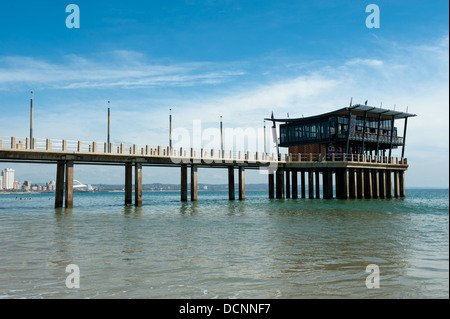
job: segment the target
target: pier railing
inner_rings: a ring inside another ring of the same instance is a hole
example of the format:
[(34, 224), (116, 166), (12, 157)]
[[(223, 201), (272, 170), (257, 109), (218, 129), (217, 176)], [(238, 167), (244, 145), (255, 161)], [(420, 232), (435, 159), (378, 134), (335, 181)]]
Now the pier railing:
[(209, 160), (228, 160), (248, 162), (329, 162), (381, 163), (405, 165), (407, 162), (406, 158), (389, 157), (381, 156), (374, 156), (362, 154), (347, 154), (343, 153), (325, 154), (302, 153), (292, 154), (279, 154), (263, 152), (225, 151), (213, 149), (178, 148), (174, 148), (158, 146), (152, 147), (148, 145), (140, 145), (128, 143), (118, 143), (94, 142), (67, 140), (33, 138), (32, 142), (30, 138), (8, 137), (0, 137), (0, 150), (14, 150), (56, 152), (85, 153), (101, 154), (145, 156), (182, 158)]

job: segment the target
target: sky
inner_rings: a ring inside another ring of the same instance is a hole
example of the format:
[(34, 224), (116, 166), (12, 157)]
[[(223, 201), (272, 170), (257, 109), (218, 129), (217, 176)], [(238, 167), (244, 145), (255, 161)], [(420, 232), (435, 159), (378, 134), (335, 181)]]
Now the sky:
[[(25, 137), (29, 135), (29, 110), (30, 92), (34, 91), (34, 138), (104, 143), (107, 135), (107, 107), (111, 107), (111, 141), (116, 145), (120, 143), (156, 146), (169, 144), (169, 109), (171, 109), (174, 132), (193, 132), (195, 125), (201, 125), (203, 147), (217, 147), (217, 135), (221, 115), (224, 128), (260, 131), (273, 110), (275, 117), (298, 117), (315, 115), (348, 106), (350, 101), (404, 111), (418, 115), (409, 119), (405, 154), (410, 165), (405, 179), (408, 187), (448, 187), (449, 165), (449, 6), (447, 1), (360, 1), (350, 0), (286, 1), (247, 0), (123, 1), (50, 0), (46, 1), (11, 1), (2, 3), (0, 13), (0, 137), (7, 140), (10, 136)], [(124, 173), (122, 167), (77, 166), (74, 178), (86, 184), (124, 184)], [(16, 179), (42, 183), (55, 178), (56, 168), (51, 165), (0, 163), (16, 170)], [(144, 183), (179, 183), (178, 169), (144, 168)], [(200, 169), (199, 183), (226, 184), (226, 170)], [(66, 19), (73, 13), (65, 11), (70, 3), (79, 7), (79, 28), (67, 28)], [(374, 12), (365, 10), (370, 3), (379, 7), (379, 28), (369, 28), (365, 21)], [(268, 177), (250, 170), (245, 178), (247, 183), (264, 183)], [(188, 147), (186, 140), (176, 134), (174, 145)], [(402, 133), (403, 120), (395, 123)], [(400, 150), (394, 150), (393, 156), (400, 156)]]

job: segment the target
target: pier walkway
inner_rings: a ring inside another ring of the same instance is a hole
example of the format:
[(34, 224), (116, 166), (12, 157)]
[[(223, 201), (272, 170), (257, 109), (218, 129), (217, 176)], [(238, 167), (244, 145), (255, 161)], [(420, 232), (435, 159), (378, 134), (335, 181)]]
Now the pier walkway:
[(28, 138), (0, 137), (0, 162), (56, 164), (56, 178), (55, 207), (73, 208), (74, 165), (111, 165), (124, 166), (125, 198), (125, 205), (133, 204), (133, 170), (134, 172), (134, 205), (142, 206), (142, 171), (145, 166), (180, 167), (181, 201), (188, 201), (188, 170), (190, 170), (190, 201), (197, 201), (197, 190), (198, 168), (204, 167), (215, 168), (224, 168), (228, 169), (229, 200), (235, 200), (235, 170), (238, 174), (238, 200), (245, 200), (245, 170), (250, 169), (264, 170), (268, 177), (268, 198), (316, 198), (331, 199), (405, 197), (404, 174), (408, 167), (407, 158), (375, 157), (358, 154), (334, 154), (327, 156), (320, 154), (273, 154), (254, 152), (231, 151), (196, 149), (174, 149), (159, 146), (152, 148), (148, 145), (141, 146), (135, 145), (75, 141)]

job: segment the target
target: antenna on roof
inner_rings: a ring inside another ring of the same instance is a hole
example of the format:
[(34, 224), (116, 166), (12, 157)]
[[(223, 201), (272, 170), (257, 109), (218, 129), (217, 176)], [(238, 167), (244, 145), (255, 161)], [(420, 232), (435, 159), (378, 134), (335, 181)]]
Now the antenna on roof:
[(406, 108), (406, 113), (408, 113), (408, 105)]
[(380, 104), (380, 108), (382, 108), (382, 101)]
[(349, 107), (352, 107), (352, 96), (351, 98)]
[(289, 113), (287, 113), (287, 118), (289, 118)]
[(365, 104), (367, 107), (368, 100), (367, 101), (366, 99)]

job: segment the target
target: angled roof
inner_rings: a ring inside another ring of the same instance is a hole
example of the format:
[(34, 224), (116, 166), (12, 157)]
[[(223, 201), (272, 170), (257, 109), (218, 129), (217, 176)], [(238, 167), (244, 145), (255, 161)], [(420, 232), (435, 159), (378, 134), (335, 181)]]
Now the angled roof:
[(364, 116), (364, 112), (367, 112), (367, 117), (378, 117), (380, 113), (382, 119), (392, 119), (393, 116), (395, 120), (396, 119), (402, 119), (410, 117), (414, 117), (418, 115), (409, 113), (392, 110), (370, 106), (357, 104), (353, 106), (343, 108), (330, 112), (308, 117), (296, 118), (286, 118), (282, 119), (270, 118), (265, 118), (265, 120), (288, 123), (296, 122), (309, 121), (316, 119), (333, 116), (339, 115), (343, 115), (347, 116), (349, 113), (350, 108), (353, 114)]

